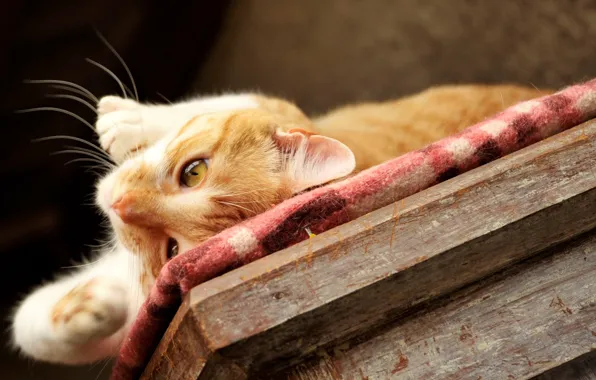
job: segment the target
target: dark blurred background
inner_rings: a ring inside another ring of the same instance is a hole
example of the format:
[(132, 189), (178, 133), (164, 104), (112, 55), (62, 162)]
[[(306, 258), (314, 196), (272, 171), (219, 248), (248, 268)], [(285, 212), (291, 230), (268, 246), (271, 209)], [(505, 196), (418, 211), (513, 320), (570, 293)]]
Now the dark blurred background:
[[(82, 163), (64, 164), (74, 157), (49, 155), (69, 144), (61, 141), (32, 143), (31, 139), (53, 135), (71, 135), (95, 142), (93, 133), (78, 121), (61, 114), (47, 112), (15, 114), (13, 110), (44, 106), (67, 108), (93, 123), (95, 115), (83, 106), (65, 99), (49, 99), (44, 95), (57, 92), (42, 84), (23, 84), (24, 79), (59, 79), (75, 82), (91, 90), (97, 97), (118, 92), (118, 87), (108, 75), (84, 61), (87, 57), (102, 63), (128, 82), (122, 66), (95, 34), (95, 28), (105, 36), (129, 65), (143, 101), (163, 101), (159, 93), (172, 101), (191, 93), (210, 93), (231, 90), (259, 90), (292, 99), (311, 114), (348, 102), (386, 99), (414, 92), (438, 83), (511, 82), (539, 86), (559, 87), (596, 76), (596, 3), (590, 0), (492, 1), (468, 0), (283, 0), (202, 0), (186, 1), (129, 0), (73, 1), (10, 1), (0, 4), (0, 48), (1, 178), (0, 248), (2, 261), (0, 277), (0, 304), (5, 315), (24, 292), (89, 251), (102, 235), (101, 220), (91, 204), (95, 174)], [(0, 355), (0, 379), (105, 379), (110, 366), (98, 377), (104, 364), (75, 369), (33, 363), (19, 358), (7, 348), (8, 333)]]

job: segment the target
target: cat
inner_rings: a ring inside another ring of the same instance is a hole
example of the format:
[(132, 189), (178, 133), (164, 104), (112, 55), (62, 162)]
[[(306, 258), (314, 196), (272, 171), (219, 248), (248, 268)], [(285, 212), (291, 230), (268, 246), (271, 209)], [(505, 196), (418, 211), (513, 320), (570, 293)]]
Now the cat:
[(12, 333), (15, 346), (27, 356), (44, 361), (66, 364), (84, 364), (116, 355), (123, 340), (162, 266), (172, 257), (197, 245), (226, 228), (268, 209), (299, 192), (339, 179), (430, 143), (480, 121), (518, 102), (546, 95), (551, 91), (509, 85), (458, 85), (436, 87), (395, 101), (350, 105), (317, 117), (309, 118), (294, 104), (285, 100), (254, 93), (244, 93), (192, 99), (168, 105), (150, 105), (114, 96), (106, 96), (98, 102), (96, 128), (101, 146), (118, 165), (98, 182), (96, 202), (111, 224), (115, 241), (111, 248), (99, 253), (98, 259), (34, 290), (17, 307), (13, 318)]

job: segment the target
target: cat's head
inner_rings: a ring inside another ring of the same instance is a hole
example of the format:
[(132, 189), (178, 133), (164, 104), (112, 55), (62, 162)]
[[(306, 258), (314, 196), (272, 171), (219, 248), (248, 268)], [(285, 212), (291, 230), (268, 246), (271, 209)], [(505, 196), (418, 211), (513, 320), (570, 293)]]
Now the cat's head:
[(297, 125), (260, 110), (213, 113), (197, 116), (181, 128), (174, 130), (155, 144), (122, 163), (118, 168), (100, 181), (97, 194), (97, 203), (108, 216), (121, 243), (136, 255), (140, 255), (146, 271), (153, 279), (176, 249), (182, 252), (192, 248), (213, 235), (241, 221), (264, 211), (299, 192), (350, 174), (355, 166), (354, 155), (345, 145), (336, 140), (307, 132)]

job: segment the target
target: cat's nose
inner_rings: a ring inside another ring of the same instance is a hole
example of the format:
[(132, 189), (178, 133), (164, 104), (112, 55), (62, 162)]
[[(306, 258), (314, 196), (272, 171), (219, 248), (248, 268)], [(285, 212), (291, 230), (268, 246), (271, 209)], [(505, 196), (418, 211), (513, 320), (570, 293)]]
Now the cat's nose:
[(126, 224), (133, 224), (138, 226), (155, 227), (162, 226), (163, 222), (159, 208), (159, 200), (152, 194), (145, 191), (139, 192), (134, 190), (125, 192), (112, 203), (110, 207), (119, 218)]
[(132, 216), (134, 213), (134, 202), (131, 196), (127, 194), (123, 194), (125, 195), (119, 197), (116, 201), (112, 203), (111, 207), (113, 211), (117, 214), (124, 223), (130, 223), (132, 220)]

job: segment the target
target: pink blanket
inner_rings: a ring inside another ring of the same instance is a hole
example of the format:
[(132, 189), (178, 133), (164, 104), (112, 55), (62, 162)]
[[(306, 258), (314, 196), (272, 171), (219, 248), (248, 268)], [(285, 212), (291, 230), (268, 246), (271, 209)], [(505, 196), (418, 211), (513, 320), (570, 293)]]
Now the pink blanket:
[(363, 172), (344, 181), (316, 189), (288, 200), (266, 212), (218, 234), (199, 246), (171, 260), (162, 270), (153, 289), (141, 309), (129, 335), (125, 340), (112, 373), (112, 380), (135, 379), (139, 377), (180, 304), (183, 296), (195, 286), (225, 272), (309, 238), (305, 227), (317, 234), (443, 181), (574, 126), (596, 116), (596, 79), (567, 88), (553, 95), (521, 103), (458, 134), (436, 142), (423, 149), (409, 153)]

